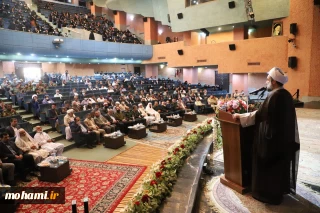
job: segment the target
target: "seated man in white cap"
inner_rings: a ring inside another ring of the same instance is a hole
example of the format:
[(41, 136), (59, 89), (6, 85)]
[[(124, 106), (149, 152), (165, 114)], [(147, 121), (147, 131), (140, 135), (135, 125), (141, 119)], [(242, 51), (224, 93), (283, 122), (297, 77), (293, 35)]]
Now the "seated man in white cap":
[(49, 152), (43, 149), (40, 149), (39, 145), (38, 144), (23, 128), (19, 129), (19, 133), (15, 141), (16, 146), (22, 150), (25, 153), (32, 155), (36, 164), (39, 163), (49, 155)]
[(291, 192), (295, 193), (296, 189), (297, 171), (299, 159), (298, 159), (300, 147), (299, 135), (296, 118), (296, 113), (292, 96), (283, 86), (288, 81), (288, 77), (280, 68), (274, 67), (268, 73), (266, 84), (266, 88), (269, 92), (267, 97), (258, 110), (251, 113), (237, 114), (233, 115), (234, 119), (239, 119), (242, 126), (245, 127), (255, 125), (255, 135), (253, 143), (252, 156), (252, 196), (256, 199), (263, 202), (277, 205), (281, 203), (283, 198), (283, 194), (287, 194)]
[(73, 109), (69, 109), (68, 111), (67, 109), (67, 113), (64, 118), (64, 125), (66, 126), (65, 129), (66, 136), (66, 140), (70, 140), (72, 138), (72, 134), (71, 132), (70, 125), (69, 127), (70, 122), (74, 121), (75, 115), (73, 113)]
[(40, 126), (36, 126), (36, 133), (34, 137), (34, 139), (38, 144), (41, 148), (47, 150), (50, 154), (52, 153), (56, 153), (57, 156), (61, 156), (63, 152), (64, 146), (63, 144), (59, 143), (54, 143), (54, 139), (51, 138), (47, 133), (42, 131), (42, 127)]

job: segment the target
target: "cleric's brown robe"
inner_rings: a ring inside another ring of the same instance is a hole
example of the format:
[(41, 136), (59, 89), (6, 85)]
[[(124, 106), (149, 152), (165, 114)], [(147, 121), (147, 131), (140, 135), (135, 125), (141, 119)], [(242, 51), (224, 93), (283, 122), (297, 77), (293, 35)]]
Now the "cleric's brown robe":
[(296, 114), (291, 94), (287, 90), (280, 88), (271, 92), (255, 114), (255, 137), (253, 145), (252, 162), (252, 196), (261, 201), (274, 204), (280, 204), (282, 200), (282, 195), (290, 192), (295, 193), (296, 187), (296, 182), (299, 156), (300, 144), (296, 119)]

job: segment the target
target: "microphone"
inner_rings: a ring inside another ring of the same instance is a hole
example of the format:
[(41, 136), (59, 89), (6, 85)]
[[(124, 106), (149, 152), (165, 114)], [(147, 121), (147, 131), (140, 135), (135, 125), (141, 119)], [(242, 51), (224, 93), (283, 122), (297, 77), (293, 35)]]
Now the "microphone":
[(262, 87), (259, 89), (249, 93), (251, 95), (257, 95), (259, 92), (264, 91), (264, 92), (268, 89), (266, 87)]

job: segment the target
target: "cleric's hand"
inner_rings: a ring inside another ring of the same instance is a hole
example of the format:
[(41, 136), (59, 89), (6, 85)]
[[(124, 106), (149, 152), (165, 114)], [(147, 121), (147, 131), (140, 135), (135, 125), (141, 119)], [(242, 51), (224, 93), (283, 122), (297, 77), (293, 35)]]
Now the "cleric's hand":
[(233, 119), (236, 120), (240, 119), (240, 114), (236, 113), (232, 115)]

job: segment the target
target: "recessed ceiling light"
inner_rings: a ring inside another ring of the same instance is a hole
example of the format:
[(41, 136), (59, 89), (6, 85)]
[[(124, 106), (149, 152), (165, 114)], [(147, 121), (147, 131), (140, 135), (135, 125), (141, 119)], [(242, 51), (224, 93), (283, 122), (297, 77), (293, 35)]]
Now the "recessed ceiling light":
[(113, 58), (116, 60), (117, 60), (117, 58)]
[(22, 54), (18, 52), (17, 55), (21, 55)]
[(51, 64), (51, 62), (48, 63)]
[(232, 26), (233, 28), (235, 27), (233, 26)]
[(44, 56), (46, 56), (45, 54)]
[(16, 62), (14, 60), (11, 62)]
[(91, 64), (90, 62), (89, 64)]
[(98, 64), (100, 64), (99, 62)]
[(38, 60), (37, 63), (40, 63)]
[(206, 66), (205, 68), (207, 68)]
[(2, 53), (5, 54), (7, 53)]
[(68, 55), (67, 58), (69, 57)]
[(58, 55), (55, 56), (58, 57)]
[(58, 62), (61, 64), (63, 62)]
[(219, 27), (218, 29), (220, 32), (221, 28), (221, 27)]
[(24, 61), (27, 62), (29, 61)]
[(36, 55), (32, 53), (31, 56), (35, 56)]

